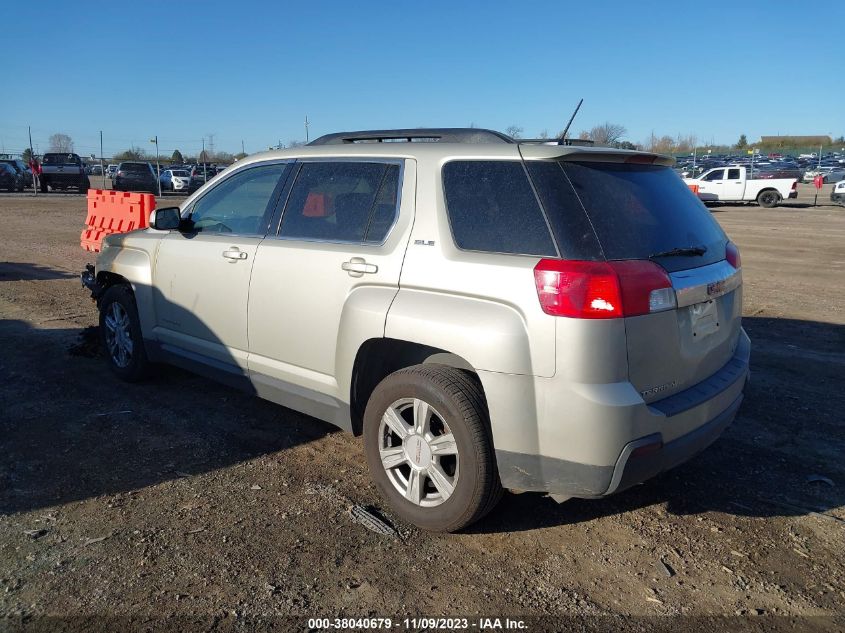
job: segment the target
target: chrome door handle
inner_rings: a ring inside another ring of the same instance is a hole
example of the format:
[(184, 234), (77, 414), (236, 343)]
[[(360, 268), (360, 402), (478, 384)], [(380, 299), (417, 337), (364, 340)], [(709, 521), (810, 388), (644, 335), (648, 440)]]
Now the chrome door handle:
[(246, 252), (240, 251), (237, 247), (233, 247), (230, 249), (222, 252), (223, 257), (228, 259), (231, 262), (235, 262), (239, 260), (243, 260), (247, 259), (248, 255)]
[(343, 262), (341, 266), (342, 270), (347, 271), (350, 276), (355, 277), (360, 277), (364, 274), (372, 274), (378, 271), (377, 265), (367, 263), (362, 257), (352, 257), (348, 262)]

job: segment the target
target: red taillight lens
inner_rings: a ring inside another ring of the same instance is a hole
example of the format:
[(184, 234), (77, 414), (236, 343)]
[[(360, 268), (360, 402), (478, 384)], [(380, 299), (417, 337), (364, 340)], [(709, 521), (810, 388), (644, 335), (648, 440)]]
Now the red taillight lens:
[(727, 242), (726, 247), (726, 259), (731, 266), (738, 270), (741, 268), (741, 260), (740, 253), (738, 248), (735, 244), (731, 242)]
[(542, 310), (547, 314), (575, 318), (604, 319), (645, 314), (675, 308), (675, 297), (669, 277), (663, 269), (653, 262), (636, 260), (604, 262), (552, 260), (544, 258), (534, 269), (535, 283)]
[(793, 190), (797, 190), (798, 183), (796, 179), (795, 181), (793, 181), (791, 189)]

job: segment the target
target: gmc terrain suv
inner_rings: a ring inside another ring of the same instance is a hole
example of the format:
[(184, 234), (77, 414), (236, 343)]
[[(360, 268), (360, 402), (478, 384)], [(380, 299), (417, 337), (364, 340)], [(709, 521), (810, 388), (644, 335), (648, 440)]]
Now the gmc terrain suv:
[(307, 146), (255, 155), (232, 166), (177, 207), (156, 209), (149, 229), (106, 237), (95, 269), (90, 264), (82, 279), (99, 304), (102, 339), (112, 371), (126, 381), (140, 380), (152, 362), (167, 362), (189, 368), (360, 435), (373, 479), (398, 516), (425, 529), (455, 531), (477, 520), (495, 506), (503, 488), (550, 493), (555, 499), (600, 497), (624, 490), (686, 460), (713, 442), (735, 418), (748, 373), (750, 343), (741, 326), (741, 270), (738, 250), (671, 168), (671, 159), (648, 153), (515, 140), (496, 132), (471, 128), (361, 132), (328, 135)]

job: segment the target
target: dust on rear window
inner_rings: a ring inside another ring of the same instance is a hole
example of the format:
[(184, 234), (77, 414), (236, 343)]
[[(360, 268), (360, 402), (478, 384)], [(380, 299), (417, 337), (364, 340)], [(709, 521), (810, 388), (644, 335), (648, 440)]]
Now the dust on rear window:
[(611, 260), (641, 259), (678, 248), (704, 246), (707, 250), (703, 256), (660, 257), (655, 260), (670, 272), (710, 264), (724, 259), (726, 236), (706, 208), (691, 192), (673, 170), (666, 166), (602, 162), (528, 161), (527, 166), (564, 257), (580, 258), (591, 251), (591, 238), (580, 216), (585, 213), (604, 258)]

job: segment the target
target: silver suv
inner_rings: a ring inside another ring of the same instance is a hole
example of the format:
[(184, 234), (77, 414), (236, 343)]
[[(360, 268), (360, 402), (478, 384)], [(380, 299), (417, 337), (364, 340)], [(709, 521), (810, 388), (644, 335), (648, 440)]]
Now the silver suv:
[(671, 169), (671, 159), (648, 153), (540, 142), (519, 142), (496, 132), (474, 129), (366, 131), (329, 135), (306, 146), (251, 156), (218, 175), (180, 206), (155, 210), (150, 228), (105, 238), (97, 264), (82, 275), (99, 305), (101, 337), (113, 372), (128, 382), (140, 379), (153, 361), (183, 366), (361, 435), (372, 476), (397, 516), (427, 530), (455, 531), (477, 520), (497, 504), (503, 488), (550, 493), (556, 499), (602, 497), (626, 489), (686, 460), (713, 442), (735, 417), (748, 373), (750, 343), (741, 326), (741, 274), (739, 253), (707, 211)]

